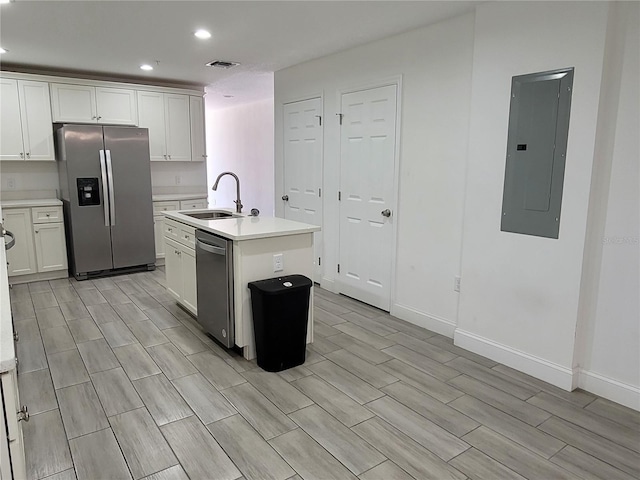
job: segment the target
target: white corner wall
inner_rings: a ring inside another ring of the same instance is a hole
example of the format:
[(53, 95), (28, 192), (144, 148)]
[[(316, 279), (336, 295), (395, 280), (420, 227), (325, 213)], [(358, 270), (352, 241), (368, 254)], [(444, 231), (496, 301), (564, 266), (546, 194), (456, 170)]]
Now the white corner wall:
[(591, 233), (593, 246), (588, 259), (595, 263), (589, 271), (595, 273), (590, 280), (595, 286), (584, 292), (589, 308), (584, 315), (581, 355), (577, 359), (581, 369), (579, 386), (640, 411), (640, 198), (639, 194), (640, 176), (639, 108), (640, 104), (640, 5), (636, 2), (621, 2), (613, 7), (608, 43), (604, 78), (610, 85), (610, 108), (603, 109), (608, 115), (603, 120), (602, 129), (606, 135), (598, 160), (602, 170), (601, 183), (592, 189), (600, 194), (592, 203), (596, 220)]
[(253, 208), (258, 208), (262, 216), (273, 216), (274, 210), (274, 104), (272, 99), (216, 110), (205, 95), (206, 138), (207, 150), (207, 183), (209, 190), (209, 204), (224, 207), (235, 208), (236, 188), (234, 179), (228, 176), (222, 179), (216, 192), (210, 191), (218, 175), (225, 171), (232, 171), (239, 176), (241, 187), (241, 199), (244, 206), (243, 212), (249, 212)]
[[(586, 229), (608, 10), (606, 2), (498, 2), (478, 5), (476, 13), (469, 148), (462, 256), (462, 287), (455, 343), (566, 389), (575, 387), (573, 363)], [(554, 69), (575, 67), (559, 240), (501, 232), (500, 223), (510, 97), (511, 76)]]
[[(340, 128), (336, 115), (340, 110), (340, 90), (361, 87), (365, 88), (398, 76), (402, 77), (400, 156), (399, 201), (394, 215), (398, 223), (395, 291), (392, 295), (392, 313), (420, 325), (451, 336), (456, 322), (458, 294), (453, 291), (453, 281), (459, 270), (461, 234), (473, 47), (473, 13), (368, 44), (279, 71), (275, 75), (276, 169), (276, 198), (283, 193), (283, 103), (322, 95), (324, 116), (323, 215), (323, 265), (327, 265), (322, 282), (323, 287), (333, 289), (334, 275), (338, 252), (338, 205)], [(282, 202), (276, 201), (276, 214), (283, 216)]]

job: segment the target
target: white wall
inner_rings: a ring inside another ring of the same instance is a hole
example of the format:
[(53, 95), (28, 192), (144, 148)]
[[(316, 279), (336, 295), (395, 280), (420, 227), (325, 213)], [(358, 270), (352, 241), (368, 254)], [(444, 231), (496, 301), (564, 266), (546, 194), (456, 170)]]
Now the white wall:
[[(572, 372), (586, 226), (607, 21), (607, 5), (603, 3), (575, 2), (501, 2), (479, 5), (476, 10), (470, 133), (462, 261), (462, 286), (456, 343), (568, 389), (572, 387)], [(515, 75), (575, 66), (559, 240), (501, 232), (500, 227), (511, 79)]]
[(640, 7), (638, 3), (627, 2), (616, 5), (611, 14), (603, 81), (609, 88), (603, 98), (607, 98), (609, 105), (603, 105), (602, 132), (597, 158), (599, 182), (593, 186), (591, 213), (593, 227), (590, 232), (592, 246), (586, 259), (591, 261), (589, 282), (583, 281), (585, 305), (581, 355), (576, 360), (582, 369), (579, 386), (640, 410), (640, 226), (639, 168), (640, 156), (640, 144), (638, 138), (640, 127), (639, 111)]
[(153, 161), (151, 164), (152, 187), (202, 187), (203, 192), (206, 188), (207, 183), (206, 170), (206, 162), (163, 162)]
[[(48, 190), (53, 191), (57, 190), (59, 186), (58, 174), (56, 162), (50, 161), (33, 161), (29, 162), (23, 161), (4, 161), (0, 163), (0, 191)], [(9, 189), (9, 183), (13, 183), (14, 189)]]
[[(460, 17), (352, 49), (276, 72), (276, 192), (283, 192), (283, 159), (282, 143), (283, 103), (322, 95), (324, 116), (323, 265), (330, 265), (324, 271), (323, 286), (332, 290), (338, 251), (338, 211), (337, 194), (339, 182), (339, 123), (335, 114), (340, 111), (340, 90), (367, 86), (402, 75), (399, 200), (394, 216), (398, 223), (397, 290), (392, 297), (392, 312), (434, 330), (452, 335), (457, 310), (457, 294), (453, 290), (453, 278), (459, 271), (460, 248), (473, 46), (473, 13)], [(283, 215), (281, 202), (276, 202), (276, 214)]]
[[(211, 189), (218, 175), (225, 171), (232, 171), (238, 175), (241, 185), (241, 199), (244, 206), (243, 212), (248, 212), (253, 208), (258, 208), (261, 215), (272, 216), (274, 212), (274, 124), (273, 115), (274, 107), (273, 98), (220, 110), (216, 110), (212, 101), (205, 95), (206, 119), (207, 162), (208, 188)], [(236, 188), (234, 179), (228, 176), (221, 179), (217, 192), (209, 191), (209, 205), (235, 208)]]

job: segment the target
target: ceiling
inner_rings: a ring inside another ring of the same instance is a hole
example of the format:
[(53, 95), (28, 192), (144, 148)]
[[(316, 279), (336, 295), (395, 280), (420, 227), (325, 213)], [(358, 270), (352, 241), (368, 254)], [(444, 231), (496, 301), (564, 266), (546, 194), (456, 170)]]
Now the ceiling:
[[(473, 9), (474, 2), (460, 1), (143, 1), (38, 1), (15, 0), (0, 6), (0, 45), (9, 51), (1, 56), (2, 68), (26, 67), (44, 70), (80, 72), (139, 80), (206, 85), (217, 106), (221, 107), (263, 99), (273, 95), (273, 72), (290, 66), (452, 17)], [(205, 63), (214, 60), (240, 61), (240, 66), (227, 70), (205, 67)], [(192, 33), (201, 28), (211, 31), (212, 37), (207, 40), (196, 39)], [(156, 67), (149, 73), (138, 68), (145, 62)]]

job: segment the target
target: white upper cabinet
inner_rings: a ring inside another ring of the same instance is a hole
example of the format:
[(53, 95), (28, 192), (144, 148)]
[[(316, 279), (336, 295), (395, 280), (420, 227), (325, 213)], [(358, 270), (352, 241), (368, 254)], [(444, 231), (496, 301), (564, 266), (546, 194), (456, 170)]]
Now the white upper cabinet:
[(165, 119), (166, 129), (167, 159), (173, 161), (191, 161), (191, 156), (190, 118), (189, 109), (189, 96), (178, 94), (164, 94), (165, 100)]
[(0, 95), (2, 99), (0, 103), (0, 160), (55, 160), (50, 101), (47, 82), (13, 80), (15, 79), (0, 78)]
[(206, 139), (205, 132), (204, 109), (203, 97), (191, 96), (189, 98), (190, 103), (191, 135), (191, 139), (192, 161), (202, 161), (206, 160)]
[(53, 117), (53, 121), (58, 122), (95, 123), (117, 125), (137, 125), (138, 118), (137, 111), (136, 94), (135, 90), (67, 84), (61, 84), (51, 83), (51, 90)]
[(161, 161), (166, 160), (166, 140), (164, 114), (164, 95), (158, 92), (138, 91), (137, 93), (139, 120), (139, 127), (148, 128), (149, 133), (150, 161)]
[(148, 91), (138, 91), (139, 126), (149, 128), (150, 150), (150, 157), (152, 161), (191, 161), (191, 145), (189, 99), (189, 95), (175, 94), (166, 94)]
[(136, 91), (128, 89), (96, 87), (96, 109), (98, 116), (98, 123), (114, 125), (138, 125), (138, 116), (136, 100)]

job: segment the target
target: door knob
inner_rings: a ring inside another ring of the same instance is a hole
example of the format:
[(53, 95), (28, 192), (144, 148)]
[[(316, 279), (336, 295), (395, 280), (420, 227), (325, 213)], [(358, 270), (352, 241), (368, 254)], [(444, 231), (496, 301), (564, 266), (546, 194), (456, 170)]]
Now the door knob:
[(19, 411), (17, 413), (18, 417), (18, 421), (23, 421), (28, 422), (30, 417), (28, 410), (28, 407), (24, 404)]
[(283, 201), (288, 201), (289, 199), (288, 195), (283, 195), (282, 198)]
[(385, 217), (390, 217), (391, 215), (391, 211), (390, 209), (386, 209), (381, 212), (381, 214)]

